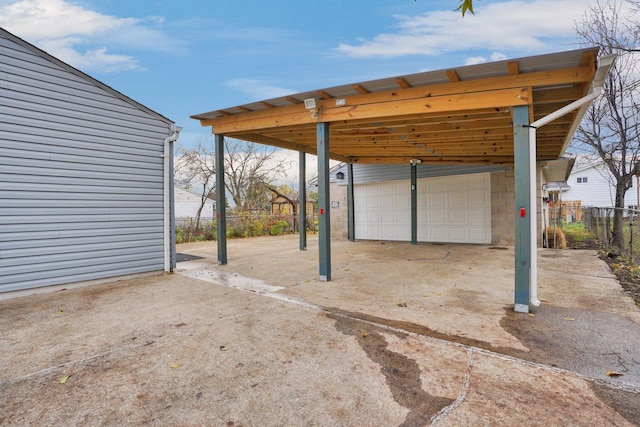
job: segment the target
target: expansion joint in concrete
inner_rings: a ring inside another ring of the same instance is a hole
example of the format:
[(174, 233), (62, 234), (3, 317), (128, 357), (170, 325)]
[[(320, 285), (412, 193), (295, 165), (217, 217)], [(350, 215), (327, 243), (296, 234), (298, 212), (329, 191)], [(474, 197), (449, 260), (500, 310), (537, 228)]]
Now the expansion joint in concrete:
[(466, 398), (468, 391), (470, 387), (471, 377), (471, 372), (473, 368), (474, 364), (474, 348), (467, 348), (468, 359), (468, 363), (461, 392), (457, 399), (449, 405), (445, 407), (436, 414), (430, 421), (430, 425), (435, 425), (444, 419), (460, 405), (463, 403)]

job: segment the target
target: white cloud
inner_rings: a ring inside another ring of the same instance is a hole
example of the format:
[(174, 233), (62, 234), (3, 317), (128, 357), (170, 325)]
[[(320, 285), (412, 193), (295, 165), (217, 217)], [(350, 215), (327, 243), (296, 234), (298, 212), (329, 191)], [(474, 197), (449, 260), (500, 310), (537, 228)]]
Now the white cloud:
[(19, 1), (0, 1), (0, 26), (34, 44), (56, 57), (86, 71), (115, 72), (113, 71), (144, 70), (138, 60), (132, 56), (112, 52), (113, 49), (144, 49), (161, 50), (176, 49), (177, 43), (168, 39), (163, 33), (150, 27), (162, 24), (165, 18), (153, 16), (142, 19), (136, 18), (124, 18), (101, 14), (65, 0), (19, 0)]
[(499, 61), (508, 59), (508, 56), (500, 52), (493, 52), (488, 58), (483, 56), (479, 56), (471, 57), (467, 58), (465, 65), (473, 65), (482, 63)]
[(248, 95), (255, 99), (265, 99), (274, 98), (287, 95), (296, 92), (293, 90), (271, 85), (265, 83), (259, 80), (253, 79), (233, 79), (225, 82), (225, 85)]
[(588, 5), (584, 0), (536, 0), (530, 1), (515, 0), (503, 2), (486, 4), (479, 3), (476, 7), (476, 15), (467, 15), (463, 19), (458, 11), (436, 11), (417, 16), (397, 16), (397, 32), (380, 34), (368, 40), (360, 40), (356, 43), (339, 45), (336, 51), (352, 57), (397, 57), (407, 55), (438, 55), (445, 52), (464, 51), (470, 49), (488, 49), (498, 51), (539, 52), (549, 49), (549, 44), (553, 42), (557, 50), (557, 43), (570, 43), (574, 36), (574, 23), (580, 20)]

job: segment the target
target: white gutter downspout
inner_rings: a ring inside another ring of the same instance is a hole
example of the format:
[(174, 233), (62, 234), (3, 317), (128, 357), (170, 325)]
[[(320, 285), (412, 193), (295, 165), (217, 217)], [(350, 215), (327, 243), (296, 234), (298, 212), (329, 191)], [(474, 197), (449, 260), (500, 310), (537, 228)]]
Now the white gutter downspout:
[(171, 222), (171, 199), (170, 194), (173, 183), (171, 182), (172, 170), (171, 159), (173, 147), (173, 142), (177, 140), (180, 132), (182, 128), (173, 124), (170, 127), (171, 135), (164, 140), (163, 167), (164, 174), (163, 197), (164, 202), (163, 211), (163, 221), (164, 227), (163, 232), (164, 236), (164, 271), (171, 272), (171, 230), (170, 226)]
[(530, 217), (532, 223), (530, 240), (531, 244), (530, 277), (530, 304), (537, 307), (540, 303), (537, 294), (537, 191), (536, 166), (537, 128), (541, 127), (579, 108), (580, 110), (561, 152), (564, 153), (572, 137), (587, 111), (591, 102), (601, 95), (605, 77), (608, 73), (617, 55), (610, 55), (598, 58), (598, 68), (589, 94), (542, 118), (533, 122), (529, 125), (530, 163), (530, 199), (531, 213)]

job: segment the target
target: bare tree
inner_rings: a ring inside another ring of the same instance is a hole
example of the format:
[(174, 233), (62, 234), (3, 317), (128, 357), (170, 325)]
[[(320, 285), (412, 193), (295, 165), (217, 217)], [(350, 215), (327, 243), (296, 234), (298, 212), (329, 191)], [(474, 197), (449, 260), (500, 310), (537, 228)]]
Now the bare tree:
[(243, 211), (257, 211), (264, 210), (268, 205), (271, 195), (270, 190), (265, 184), (274, 187), (272, 183), (279, 178), (284, 177), (287, 166), (287, 162), (276, 157), (277, 149), (235, 139), (227, 138), (225, 142), (225, 187), (230, 194), (237, 208)]
[(200, 195), (201, 201), (195, 219), (195, 229), (199, 229), (201, 214), (203, 209), (208, 199), (215, 199), (215, 172), (214, 149), (212, 140), (203, 137), (199, 137), (195, 148), (189, 150), (179, 145), (175, 166), (175, 180), (177, 184), (191, 191), (197, 190)]
[[(639, 21), (637, 17), (639, 1), (623, 1), (609, 0), (605, 2), (597, 2), (584, 16), (582, 22), (576, 25), (576, 31), (585, 44), (599, 46), (601, 55), (619, 54), (618, 58), (608, 75), (603, 88), (603, 96), (594, 101), (583, 122), (577, 131), (572, 146), (574, 150), (594, 153), (598, 155), (612, 176), (615, 184), (615, 208), (625, 208), (624, 198), (627, 191), (632, 185), (632, 178), (640, 172), (640, 146), (638, 136), (638, 121), (640, 117), (638, 86), (639, 69), (637, 48), (640, 44)], [(623, 210), (616, 209), (614, 215), (613, 242), (620, 250), (624, 247), (623, 226)], [(636, 6), (635, 12), (626, 6)]]
[[(225, 186), (238, 210), (247, 211), (261, 211), (267, 208), (271, 197), (271, 189), (276, 187), (275, 181), (284, 175), (289, 163), (275, 156), (278, 150), (239, 140), (225, 138)], [(201, 197), (201, 203), (196, 218), (196, 227), (199, 227), (200, 215), (207, 200), (215, 197), (215, 147), (213, 137), (198, 137), (196, 147), (192, 149), (179, 148), (176, 160), (176, 183), (192, 191), (197, 191)]]

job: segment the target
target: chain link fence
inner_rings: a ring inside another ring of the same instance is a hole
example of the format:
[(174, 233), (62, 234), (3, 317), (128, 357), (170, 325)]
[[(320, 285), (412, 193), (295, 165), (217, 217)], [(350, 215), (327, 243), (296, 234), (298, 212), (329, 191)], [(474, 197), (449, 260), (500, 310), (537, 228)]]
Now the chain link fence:
[[(595, 243), (596, 247), (607, 251), (613, 256), (623, 256), (635, 265), (640, 265), (640, 211), (636, 209), (589, 207), (580, 206), (579, 202), (559, 202), (549, 204), (549, 222), (545, 236), (546, 243), (545, 247), (559, 247), (554, 244), (556, 239), (565, 237), (579, 243), (583, 238)], [(614, 216), (616, 211), (621, 213), (622, 219), (623, 247), (614, 249)], [(572, 247), (582, 247), (578, 244)]]
[(614, 215), (616, 211), (621, 212), (623, 220), (622, 228), (623, 232), (623, 247), (618, 249), (622, 252), (618, 255), (623, 255), (635, 264), (640, 263), (640, 210), (632, 209), (584, 207), (586, 208), (582, 208), (583, 220), (586, 229), (592, 232), (603, 248), (610, 248), (614, 246), (613, 226), (614, 222)]
[[(289, 215), (245, 214), (227, 215), (227, 238), (239, 238), (272, 235), (279, 235), (298, 232), (299, 220), (297, 216)], [(176, 243), (212, 240), (217, 240), (217, 226), (216, 219), (211, 217), (201, 217), (197, 225), (195, 218), (176, 218)], [(307, 231), (315, 233), (317, 229), (317, 215), (311, 213), (307, 218)]]

